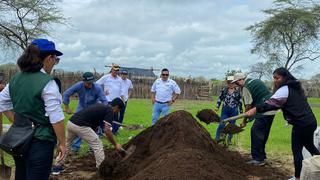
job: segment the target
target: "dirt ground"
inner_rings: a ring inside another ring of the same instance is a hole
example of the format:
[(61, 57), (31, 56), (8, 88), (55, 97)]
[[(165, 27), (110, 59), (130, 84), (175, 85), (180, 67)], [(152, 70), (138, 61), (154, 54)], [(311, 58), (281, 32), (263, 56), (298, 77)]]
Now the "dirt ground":
[(89, 155), (81, 158), (71, 157), (69, 161), (73, 163), (66, 164), (66, 171), (58, 176), (54, 176), (50, 179), (60, 180), (83, 179), (128, 179), (132, 180), (151, 179), (180, 179), (215, 180), (252, 179), (256, 180), (279, 179), (286, 179), (291, 176), (292, 171), (282, 164), (286, 164), (280, 161), (270, 160), (268, 164), (262, 167), (257, 167), (244, 164), (249, 158), (248, 154), (240, 152), (230, 151), (221, 147), (213, 142), (208, 132), (195, 120), (191, 114), (185, 111), (176, 111), (158, 121), (154, 126), (150, 127), (143, 131), (122, 147), (133, 152), (123, 159), (114, 150), (105, 150), (106, 158), (98, 171), (96, 171), (94, 157)]

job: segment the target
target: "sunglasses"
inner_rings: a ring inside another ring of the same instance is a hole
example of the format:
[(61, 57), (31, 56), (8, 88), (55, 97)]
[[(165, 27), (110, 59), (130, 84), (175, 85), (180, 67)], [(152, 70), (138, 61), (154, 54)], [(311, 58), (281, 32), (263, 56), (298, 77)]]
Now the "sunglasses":
[(55, 65), (59, 64), (60, 58), (57, 57), (55, 60)]
[(52, 57), (55, 61), (55, 65), (59, 64), (60, 58), (54, 55), (52, 55)]
[(169, 76), (169, 74), (162, 74), (162, 76)]

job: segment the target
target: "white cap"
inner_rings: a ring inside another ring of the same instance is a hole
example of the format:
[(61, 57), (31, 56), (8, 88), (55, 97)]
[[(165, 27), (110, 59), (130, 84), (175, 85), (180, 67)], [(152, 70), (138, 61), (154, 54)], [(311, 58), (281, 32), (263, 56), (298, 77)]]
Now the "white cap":
[(234, 80), (230, 83), (234, 83), (242, 79), (245, 79), (246, 77), (247, 76), (243, 73), (236, 73), (234, 76)]
[(227, 76), (227, 81), (233, 81), (234, 80), (234, 76)]

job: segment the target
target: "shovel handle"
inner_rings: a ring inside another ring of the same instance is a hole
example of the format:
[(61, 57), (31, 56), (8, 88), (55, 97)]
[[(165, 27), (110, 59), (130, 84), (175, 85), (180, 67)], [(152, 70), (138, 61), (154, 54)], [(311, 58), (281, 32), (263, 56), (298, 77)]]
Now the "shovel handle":
[(239, 114), (239, 115), (228, 118), (221, 120), (221, 123), (226, 123), (230, 121), (242, 118), (248, 117), (244, 112), (243, 114)]
[(112, 121), (112, 123), (125, 127), (129, 127), (128, 126), (123, 124), (116, 121)]

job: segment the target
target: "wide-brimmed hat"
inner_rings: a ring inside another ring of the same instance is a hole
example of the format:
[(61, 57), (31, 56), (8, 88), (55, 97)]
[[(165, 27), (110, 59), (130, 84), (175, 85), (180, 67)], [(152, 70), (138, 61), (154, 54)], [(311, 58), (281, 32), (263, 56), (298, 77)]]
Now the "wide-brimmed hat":
[(120, 70), (120, 66), (117, 64), (113, 64), (111, 68), (111, 70)]
[(231, 83), (234, 83), (242, 79), (245, 79), (246, 77), (247, 76), (243, 73), (236, 73), (234, 76), (234, 80), (231, 81)]

